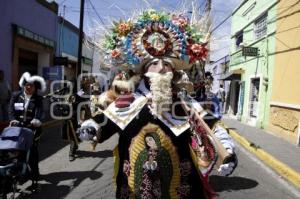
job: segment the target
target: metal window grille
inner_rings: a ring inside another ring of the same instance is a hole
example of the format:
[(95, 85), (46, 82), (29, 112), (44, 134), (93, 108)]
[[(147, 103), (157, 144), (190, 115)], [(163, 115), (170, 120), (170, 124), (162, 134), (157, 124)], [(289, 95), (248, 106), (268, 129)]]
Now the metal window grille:
[(255, 25), (254, 29), (255, 37), (256, 40), (261, 38), (267, 34), (267, 14), (264, 14), (264, 15), (260, 17), (260, 18), (255, 21)]

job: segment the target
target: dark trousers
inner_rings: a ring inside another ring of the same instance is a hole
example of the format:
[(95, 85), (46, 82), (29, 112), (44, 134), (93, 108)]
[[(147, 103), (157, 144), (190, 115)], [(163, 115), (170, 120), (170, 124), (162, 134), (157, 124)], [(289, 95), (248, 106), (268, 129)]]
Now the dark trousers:
[(39, 154), (38, 147), (40, 138), (42, 133), (42, 129), (41, 128), (37, 128), (36, 130), (35, 128), (35, 132), (34, 139), (32, 147), (31, 145), (29, 160), (29, 165), (31, 170), (30, 173), (30, 179), (34, 181), (38, 181), (40, 175), (39, 170)]
[(31, 167), (30, 178), (34, 181), (38, 181), (40, 173), (39, 175), (39, 158), (38, 145), (38, 141), (35, 141), (32, 146), (30, 150), (29, 163), (30, 169)]
[(73, 140), (72, 141), (71, 139), (70, 144), (69, 156), (71, 156), (75, 155), (76, 152), (78, 148), (78, 144)]
[(76, 135), (77, 126), (78, 128), (77, 122), (76, 120), (72, 118), (71, 120), (65, 120), (63, 125), (62, 134), (62, 138), (70, 142), (70, 146), (69, 155), (72, 157), (78, 148), (78, 144), (80, 140), (79, 139), (77, 133)]

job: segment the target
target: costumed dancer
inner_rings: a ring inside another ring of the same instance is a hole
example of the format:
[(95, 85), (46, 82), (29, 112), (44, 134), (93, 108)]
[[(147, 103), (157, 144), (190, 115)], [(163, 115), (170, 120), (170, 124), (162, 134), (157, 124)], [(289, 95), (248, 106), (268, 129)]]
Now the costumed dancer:
[(73, 161), (76, 160), (78, 147), (81, 140), (78, 134), (76, 134), (76, 129), (80, 127), (81, 123), (91, 117), (89, 106), (86, 104), (82, 106), (79, 110), (79, 114), (77, 111), (78, 111), (78, 107), (80, 103), (85, 102), (89, 100), (88, 96), (90, 95), (90, 82), (88, 78), (83, 78), (81, 82), (81, 88), (77, 93), (76, 81), (75, 79), (72, 83), (74, 86), (72, 91), (68, 91), (67, 93), (72, 93), (67, 97), (68, 102), (72, 104), (72, 117), (69, 119), (64, 121), (62, 133), (62, 138), (70, 143), (69, 154), (69, 161)]
[(212, 94), (208, 94), (205, 102), (202, 102), (203, 107), (206, 112), (207, 112), (203, 119), (226, 150), (229, 154), (223, 161), (219, 166), (217, 169), (220, 175), (227, 176), (228, 176), (233, 173), (233, 172), (237, 166), (238, 162), (238, 160), (237, 156), (235, 152), (235, 145), (233, 140), (221, 119), (222, 119), (222, 114), (221, 116), (219, 102), (216, 96)]
[(43, 98), (37, 92), (39, 91), (44, 92), (46, 89), (46, 84), (44, 78), (37, 76), (31, 76), (29, 72), (25, 72), (20, 79), (19, 86), (23, 89), (20, 91), (14, 92), (11, 99), (9, 109), (9, 117), (11, 125), (21, 125), (30, 128), (35, 131), (34, 139), (33, 144), (30, 151), (29, 164), (31, 171), (32, 186), (33, 192), (37, 187), (37, 183), (40, 176), (38, 162), (39, 164), (39, 158), (38, 145), (41, 135), (42, 131), (41, 127), (42, 123), (43, 109), (43, 103), (42, 105)]
[[(199, 168), (202, 173), (205, 177), (209, 177), (209, 175), (214, 167), (217, 169), (220, 175), (227, 176), (233, 172), (236, 167), (238, 162), (237, 157), (235, 153), (235, 145), (225, 126), (224, 125), (221, 120), (222, 116), (220, 112), (220, 108), (218, 98), (211, 92), (210, 92), (213, 79), (210, 73), (205, 73), (205, 77), (201, 77), (201, 81), (204, 82), (202, 86), (204, 91), (202, 99), (200, 102), (201, 106), (190, 97), (195, 109), (200, 113), (202, 118), (211, 130), (211, 132), (217, 140), (223, 147), (227, 153), (226, 159), (218, 158), (216, 162), (207, 162), (205, 159), (206, 157), (201, 156), (201, 150), (203, 150), (203, 147), (201, 147), (201, 140), (199, 143), (199, 134), (194, 136), (193, 142), (192, 146), (197, 155), (197, 159), (199, 163)], [(194, 92), (194, 84), (190, 81), (188, 76), (186, 72), (182, 71), (178, 71), (173, 79), (173, 83), (175, 87), (179, 91), (183, 89), (186, 90), (189, 95), (192, 96)]]
[[(118, 147), (114, 150), (115, 166), (116, 198), (129, 198), (133, 197), (142, 198), (213, 198), (215, 194), (208, 183), (199, 170), (197, 155), (192, 146), (193, 136), (198, 133), (193, 128), (197, 125), (190, 122), (189, 117), (185, 115), (176, 95), (172, 81), (175, 71), (189, 68), (194, 61), (203, 59), (207, 56), (206, 41), (207, 32), (196, 32), (200, 21), (198, 13), (195, 13), (193, 24), (184, 14), (175, 15), (149, 10), (136, 19), (127, 22), (121, 21), (115, 24), (114, 33), (106, 36), (103, 43), (107, 62), (116, 66), (121, 66), (125, 74), (125, 81), (130, 79), (130, 70), (143, 77), (135, 91), (122, 92), (118, 95), (111, 97), (111, 90), (101, 96), (108, 96), (107, 101), (109, 105), (99, 114), (83, 123), (78, 132), (82, 134), (88, 132), (95, 132), (100, 143), (105, 141), (115, 133), (119, 133)], [(216, 155), (214, 146), (207, 136), (205, 132), (200, 132), (205, 139), (202, 145), (201, 156), (205, 156), (206, 161), (213, 165)], [(190, 29), (196, 34), (191, 34)], [(198, 122), (198, 127), (203, 124)]]
[(203, 106), (207, 113), (204, 118), (205, 121), (212, 130), (212, 131), (227, 151), (229, 155), (223, 162), (218, 169), (219, 173), (222, 175), (227, 176), (233, 173), (238, 164), (238, 160), (237, 156), (235, 152), (235, 145), (233, 140), (221, 119), (222, 119), (222, 112), (221, 114), (222, 107), (221, 103), (216, 94), (212, 93), (212, 84), (214, 80), (213, 75), (209, 72), (205, 72), (205, 100), (201, 102)]

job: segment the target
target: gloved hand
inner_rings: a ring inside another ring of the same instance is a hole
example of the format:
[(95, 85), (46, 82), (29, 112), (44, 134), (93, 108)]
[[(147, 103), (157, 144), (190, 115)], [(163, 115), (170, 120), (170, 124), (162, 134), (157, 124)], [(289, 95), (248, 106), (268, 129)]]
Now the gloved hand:
[(228, 175), (232, 174), (236, 167), (238, 163), (237, 157), (235, 153), (230, 149), (227, 149), (228, 153), (231, 154), (228, 159), (227, 157), (226, 159), (225, 159), (222, 165), (221, 164), (218, 170), (219, 174), (223, 176), (230, 176)]
[(33, 127), (37, 127), (36, 128), (41, 126), (42, 125), (41, 121), (37, 119), (33, 119), (30, 123)]
[(89, 127), (87, 126), (83, 127), (82, 127), (77, 130), (78, 135), (79, 133), (79, 138), (84, 141), (88, 141), (93, 140), (93, 138), (96, 134), (97, 132), (95, 128), (90, 126)]
[(10, 126), (17, 126), (20, 122), (17, 120), (14, 120), (10, 121)]
[(230, 175), (233, 171), (235, 167), (235, 164), (231, 162), (227, 164), (224, 164), (220, 165), (219, 169), (218, 170), (219, 174), (222, 176), (226, 176)]

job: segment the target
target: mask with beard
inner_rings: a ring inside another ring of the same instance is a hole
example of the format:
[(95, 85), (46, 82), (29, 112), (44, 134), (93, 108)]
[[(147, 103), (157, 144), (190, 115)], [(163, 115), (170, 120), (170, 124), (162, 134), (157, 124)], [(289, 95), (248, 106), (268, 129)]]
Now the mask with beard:
[(152, 96), (152, 103), (151, 105), (153, 114), (156, 115), (160, 115), (163, 113), (161, 112), (169, 111), (171, 110), (172, 98), (172, 91), (171, 84), (173, 76), (173, 72), (169, 72), (162, 74), (154, 72), (148, 72), (144, 75), (149, 78), (150, 82), (150, 89)]

